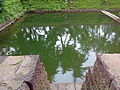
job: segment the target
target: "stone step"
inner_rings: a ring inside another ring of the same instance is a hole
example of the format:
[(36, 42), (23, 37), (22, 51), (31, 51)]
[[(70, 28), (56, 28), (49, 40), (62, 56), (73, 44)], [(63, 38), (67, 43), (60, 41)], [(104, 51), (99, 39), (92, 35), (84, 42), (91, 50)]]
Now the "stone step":
[(50, 90), (81, 90), (82, 84), (78, 83), (65, 83), (55, 84), (51, 83), (50, 86)]

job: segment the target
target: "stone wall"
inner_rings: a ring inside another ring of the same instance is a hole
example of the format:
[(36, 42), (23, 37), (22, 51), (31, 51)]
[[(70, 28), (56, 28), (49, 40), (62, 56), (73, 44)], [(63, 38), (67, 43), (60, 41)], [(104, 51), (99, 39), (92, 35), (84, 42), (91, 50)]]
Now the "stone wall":
[(49, 83), (47, 79), (47, 73), (45, 71), (44, 65), (40, 63), (39, 56), (35, 55), (32, 55), (28, 56), (0, 56), (0, 90), (49, 90)]
[(7, 28), (8, 28), (14, 24), (19, 20), (25, 16), (27, 14), (21, 13), (20, 15), (22, 16), (17, 16), (19, 17), (11, 20), (7, 20), (4, 22), (0, 24), (0, 34), (4, 32), (6, 29)]
[(82, 90), (120, 90), (120, 54), (105, 54), (101, 55), (98, 55), (97, 58), (96, 63), (95, 61), (94, 67), (90, 67), (88, 73), (87, 73), (85, 82), (83, 83)]

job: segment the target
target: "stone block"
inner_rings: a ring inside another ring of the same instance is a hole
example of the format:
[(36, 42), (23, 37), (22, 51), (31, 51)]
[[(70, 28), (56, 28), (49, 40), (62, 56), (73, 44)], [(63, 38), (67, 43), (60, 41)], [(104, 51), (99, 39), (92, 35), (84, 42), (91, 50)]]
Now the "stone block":
[[(86, 79), (84, 83), (86, 84), (86, 86), (87, 90), (120, 90), (120, 54), (105, 54), (101, 55), (98, 55), (95, 63), (93, 68), (92, 69), (90, 68), (86, 76)], [(82, 90), (84, 90), (83, 87)]]
[(40, 59), (38, 55), (28, 55), (30, 56), (26, 55), (28, 56), (5, 56), (7, 57), (0, 56), (1, 63), (0, 64), (0, 90), (48, 90), (49, 88), (49, 83), (47, 79), (47, 75), (45, 71), (44, 65), (40, 63)]

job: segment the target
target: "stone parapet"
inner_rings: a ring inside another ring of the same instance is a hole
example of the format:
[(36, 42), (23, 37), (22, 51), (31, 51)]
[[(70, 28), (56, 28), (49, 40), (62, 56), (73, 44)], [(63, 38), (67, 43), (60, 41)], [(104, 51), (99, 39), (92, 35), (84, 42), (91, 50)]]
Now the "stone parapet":
[(47, 79), (47, 75), (45, 71), (44, 65), (40, 63), (40, 60), (38, 55), (31, 55), (27, 56), (0, 56), (0, 90), (49, 90), (49, 83)]
[(93, 67), (90, 67), (88, 73), (87, 73), (85, 82), (83, 83), (82, 90), (120, 90), (120, 54), (105, 54), (101, 55), (98, 55), (95, 63)]

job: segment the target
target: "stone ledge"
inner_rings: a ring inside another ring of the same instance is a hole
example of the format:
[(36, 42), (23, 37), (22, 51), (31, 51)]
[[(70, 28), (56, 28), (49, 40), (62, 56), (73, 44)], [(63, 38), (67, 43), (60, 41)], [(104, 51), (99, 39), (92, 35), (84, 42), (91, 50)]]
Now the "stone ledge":
[(82, 90), (120, 90), (120, 54), (104, 54), (102, 55), (98, 55), (97, 58), (96, 63), (95, 61), (94, 67), (91, 67), (88, 72), (86, 76), (86, 79), (84, 83), (83, 82)]
[(99, 12), (103, 10), (110, 11), (120, 11), (120, 9), (65, 9), (61, 10), (32, 10), (25, 12), (29, 14), (34, 13), (74, 13), (87, 12)]
[(44, 68), (43, 64), (40, 63), (39, 56), (37, 55), (31, 55), (27, 56), (0, 56), (0, 62), (1, 60), (0, 67), (0, 90), (48, 90), (49, 88), (49, 83), (47, 79), (47, 75)]
[(14, 24), (19, 20), (25, 16), (27, 14), (23, 12), (16, 18), (11, 20), (7, 20), (0, 24), (0, 34), (4, 32), (6, 29), (7, 28), (8, 28)]

